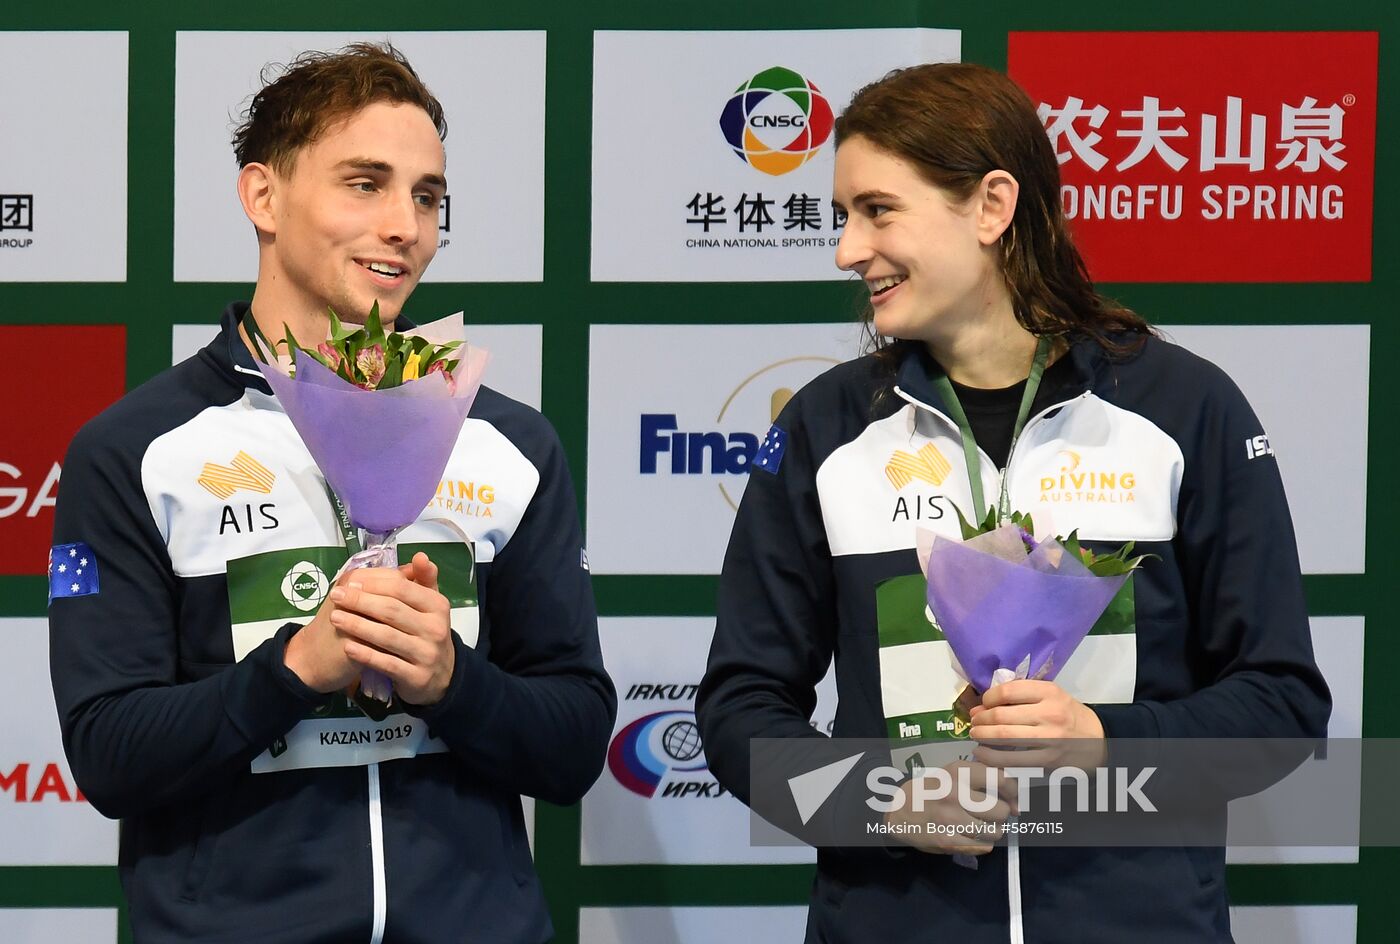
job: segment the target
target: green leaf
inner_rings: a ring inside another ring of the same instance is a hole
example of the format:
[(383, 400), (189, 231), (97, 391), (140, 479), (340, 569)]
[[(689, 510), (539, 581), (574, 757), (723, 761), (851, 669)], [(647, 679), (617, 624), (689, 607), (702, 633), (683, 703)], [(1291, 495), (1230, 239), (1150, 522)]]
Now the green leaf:
[(385, 373), (375, 388), (379, 390), (390, 389), (402, 385), (403, 362), (397, 358), (391, 361), (386, 361)]
[(247, 320), (247, 334), (252, 343), (254, 353), (258, 360), (265, 364), (270, 362), (275, 354), (275, 346), (271, 352), (267, 351), (265, 347), (272, 346), (267, 341), (254, 318), (250, 315)]
[(950, 501), (957, 515), (962, 535), (962, 540), (967, 541), (981, 533), (980, 531), (969, 523), (957, 504)]
[(428, 351), (423, 364), (423, 373), (426, 374), (428, 368), (439, 361), (443, 361), (456, 349), (461, 345), (462, 341), (454, 341), (443, 344), (427, 345)]
[(358, 328), (347, 328), (342, 322), (332, 308), (328, 306), (327, 310), (329, 315), (331, 330), (330, 338), (332, 342), (338, 344), (343, 341), (355, 332)]
[(284, 339), (282, 343), (286, 346), (288, 356), (292, 359), (292, 366), (291, 375), (295, 376), (295, 365), (296, 361), (295, 352), (302, 349), (290, 330), (289, 326), (284, 323)]
[(377, 343), (387, 348), (385, 332), (380, 318), (379, 305), (377, 299), (373, 305), (365, 325), (365, 332), (371, 344)]
[(1083, 560), (1080, 543), (1078, 538), (1077, 529), (1075, 529), (1065, 538), (1060, 543), (1077, 558)]

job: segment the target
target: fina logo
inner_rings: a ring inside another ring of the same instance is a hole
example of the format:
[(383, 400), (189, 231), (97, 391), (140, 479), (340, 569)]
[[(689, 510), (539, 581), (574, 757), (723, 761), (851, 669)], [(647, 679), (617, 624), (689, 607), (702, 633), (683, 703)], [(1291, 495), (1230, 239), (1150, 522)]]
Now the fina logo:
[(664, 711), (643, 716), (624, 727), (613, 739), (608, 752), (608, 766), (619, 783), (629, 790), (647, 798), (653, 797), (663, 777), (670, 771), (685, 773), (708, 769), (693, 711)]
[(828, 100), (811, 81), (787, 68), (773, 67), (759, 73), (735, 90), (720, 116), (720, 128), (728, 144), (742, 160), (765, 174), (779, 176), (794, 170), (813, 158), (830, 136), (835, 121)]
[[(759, 448), (761, 436), (749, 431), (681, 431), (677, 413), (643, 413), (640, 418), (639, 471), (642, 475), (659, 475), (661, 455), (669, 454), (669, 470), (672, 475), (746, 475)], [(817, 356), (799, 356), (781, 360), (763, 367), (748, 376), (730, 393), (719, 410), (713, 425), (720, 427), (737, 425), (764, 431), (776, 420), (796, 389), (806, 384), (821, 370), (839, 363), (836, 358)], [(737, 510), (737, 501), (721, 479), (718, 490), (731, 508)]]

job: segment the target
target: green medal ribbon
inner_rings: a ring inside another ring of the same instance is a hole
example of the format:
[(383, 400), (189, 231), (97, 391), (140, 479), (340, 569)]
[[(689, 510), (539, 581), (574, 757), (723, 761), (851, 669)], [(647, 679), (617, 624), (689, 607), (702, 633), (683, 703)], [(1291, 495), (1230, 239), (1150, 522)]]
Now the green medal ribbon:
[[(934, 378), (933, 382), (959, 429), (961, 435), (975, 514), (969, 521), (974, 525), (978, 525), (985, 516), (986, 506), (981, 477), (979, 450), (969, 420), (945, 371)], [(1051, 339), (1047, 337), (1039, 337), (1008, 449), (1008, 462), (1026, 422), (1048, 361)], [(1007, 518), (1011, 513), (1007, 477), (1003, 474), (998, 506), (998, 518)]]
[(362, 550), (362, 546), (357, 529), (350, 520), (347, 510), (343, 503), (333, 491), (328, 482), (324, 482), (326, 493), (335, 513), (336, 520), (342, 534), (349, 556), (353, 556)]
[(272, 363), (276, 358), (276, 347), (268, 341), (258, 325), (250, 307), (244, 314), (240, 322), (244, 328), (253, 344), (254, 352), (259, 359), (265, 363)]

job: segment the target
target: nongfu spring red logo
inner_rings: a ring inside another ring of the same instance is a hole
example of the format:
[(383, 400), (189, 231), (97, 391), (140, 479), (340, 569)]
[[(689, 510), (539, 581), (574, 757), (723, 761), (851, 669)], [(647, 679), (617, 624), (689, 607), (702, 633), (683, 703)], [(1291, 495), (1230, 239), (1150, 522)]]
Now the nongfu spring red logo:
[(1376, 33), (1021, 33), (1009, 37), (1009, 72), (1030, 94), (1060, 163), (1063, 206), (1094, 278), (1100, 281), (1369, 281), (1371, 268), (1378, 37)]

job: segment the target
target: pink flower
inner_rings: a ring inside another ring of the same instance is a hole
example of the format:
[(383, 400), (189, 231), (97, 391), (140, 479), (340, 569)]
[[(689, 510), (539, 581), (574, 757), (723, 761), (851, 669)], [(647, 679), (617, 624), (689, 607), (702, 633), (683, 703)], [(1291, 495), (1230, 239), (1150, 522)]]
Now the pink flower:
[(427, 374), (440, 373), (445, 377), (450, 393), (455, 394), (457, 384), (454, 376), (448, 368), (445, 361), (437, 361), (430, 366)]
[(372, 389), (382, 378), (386, 369), (384, 349), (381, 345), (375, 344), (360, 351), (356, 358), (356, 367), (369, 385), (366, 389)]
[(342, 359), (340, 353), (327, 342), (322, 342), (317, 347), (317, 352), (322, 355), (330, 369), (334, 372), (338, 370)]

